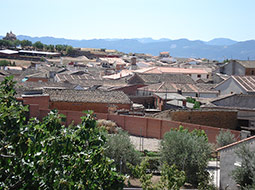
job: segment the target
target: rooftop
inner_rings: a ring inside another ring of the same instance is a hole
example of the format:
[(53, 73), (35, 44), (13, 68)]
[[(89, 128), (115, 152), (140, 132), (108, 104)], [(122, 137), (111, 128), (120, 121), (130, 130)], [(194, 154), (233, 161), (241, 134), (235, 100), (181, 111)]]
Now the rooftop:
[(7, 49), (3, 50), (0, 50), (0, 53), (5, 54), (11, 55), (12, 54), (17, 54), (20, 52), (16, 51)]
[(243, 87), (245, 91), (250, 92), (255, 92), (255, 76), (230, 76)]
[(109, 91), (111, 92), (96, 90), (70, 90), (64, 89), (66, 90), (50, 89), (44, 89), (44, 94), (48, 94), (50, 95), (50, 99), (51, 101), (70, 102), (74, 102), (99, 103), (118, 104), (131, 104), (131, 102), (127, 95), (124, 92), (120, 91)]
[(170, 67), (152, 67), (148, 68), (136, 70), (137, 73), (153, 73), (158, 74), (167, 73), (184, 74), (208, 74), (208, 72), (206, 70), (202, 69), (185, 68)]

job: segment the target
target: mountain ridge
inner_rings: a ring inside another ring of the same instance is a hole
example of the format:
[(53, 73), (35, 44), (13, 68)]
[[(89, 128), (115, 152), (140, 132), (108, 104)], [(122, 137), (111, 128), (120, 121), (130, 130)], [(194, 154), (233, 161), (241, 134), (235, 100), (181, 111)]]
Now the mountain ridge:
[(249, 40), (240, 42), (226, 38), (216, 38), (209, 41), (195, 40), (189, 40), (184, 38), (175, 40), (172, 40), (167, 38), (163, 38), (156, 40), (152, 38), (143, 38), (121, 39), (117, 38), (109, 39), (102, 39), (76, 40), (61, 38), (57, 38), (48, 36), (40, 37), (32, 37), (23, 35), (19, 35), (16, 37), (20, 40), (29, 40), (33, 42), (40, 41), (45, 44), (51, 44), (55, 45), (60, 44), (71, 45), (74, 47), (100, 48), (115, 49), (122, 52), (129, 53), (144, 53), (148, 54), (157, 55), (163, 51), (169, 51), (171, 56), (178, 57), (185, 57), (204, 58), (217, 60), (232, 59), (255, 59), (255, 40)]

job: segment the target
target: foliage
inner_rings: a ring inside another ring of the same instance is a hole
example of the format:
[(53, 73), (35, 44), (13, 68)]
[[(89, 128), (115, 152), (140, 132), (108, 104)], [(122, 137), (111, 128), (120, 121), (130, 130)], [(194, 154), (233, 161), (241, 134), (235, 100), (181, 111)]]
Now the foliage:
[(27, 47), (31, 47), (32, 46), (32, 42), (28, 40), (22, 40), (20, 43), (20, 44), (22, 48)]
[(136, 151), (133, 145), (130, 140), (128, 133), (122, 130), (119, 130), (117, 134), (108, 134), (107, 137), (107, 141), (105, 145), (106, 149), (105, 148), (105, 153), (109, 158), (113, 159), (116, 166), (117, 171), (121, 172), (126, 174), (130, 172), (127, 166), (127, 163), (132, 163), (130, 164), (136, 165), (140, 163), (140, 156), (139, 152)]
[(185, 181), (185, 172), (183, 171), (179, 171), (175, 165), (169, 166), (168, 164), (164, 163), (162, 167), (161, 176), (161, 180), (160, 185), (161, 189), (165, 189), (164, 188), (172, 190), (180, 190), (180, 188), (184, 185)]
[(0, 60), (0, 66), (6, 66), (11, 65), (11, 62), (6, 60)]
[(172, 166), (167, 165), (169, 164), (164, 163), (162, 167), (161, 177), (159, 182), (155, 184), (156, 183), (152, 183), (152, 174), (148, 172), (149, 163), (148, 161), (148, 157), (146, 157), (146, 158), (142, 160), (141, 164), (134, 167), (133, 165), (129, 165), (129, 166), (132, 170), (133, 174), (136, 178), (138, 178), (141, 183), (142, 187), (143, 190), (159, 190), (164, 189), (179, 190), (181, 186), (183, 186), (185, 182), (185, 174), (183, 171), (179, 171), (174, 165)]
[(247, 146), (243, 145), (236, 151), (237, 156), (241, 159), (241, 166), (237, 166), (233, 171), (232, 176), (236, 183), (240, 185), (241, 187), (241, 189), (254, 189), (255, 185), (255, 160), (254, 153), (255, 155), (255, 150), (250, 150)]
[(199, 173), (204, 172), (207, 166), (211, 153), (212, 149), (210, 144), (208, 143), (208, 139), (204, 131), (198, 130), (194, 130), (192, 133), (182, 127), (180, 127), (179, 130), (172, 130), (164, 135), (164, 139), (161, 142), (161, 150), (162, 161), (168, 163), (168, 165), (175, 165), (180, 170), (185, 171), (186, 175), (186, 181), (192, 185), (197, 186), (199, 182)]
[(205, 170), (198, 173), (199, 182), (198, 186), (198, 190), (214, 190), (218, 189), (214, 186), (215, 185), (210, 182), (212, 182), (212, 178), (210, 176), (209, 172)]
[(44, 118), (42, 122), (32, 118), (28, 123), (25, 116), (28, 109), (18, 102), (15, 97), (14, 83), (11, 78), (7, 78), (1, 83), (0, 90), (0, 171), (0, 189), (119, 189), (123, 188), (123, 177), (116, 172), (111, 160), (104, 155), (104, 146), (106, 139), (100, 131), (96, 124), (93, 114), (89, 112), (83, 117), (81, 125), (65, 127), (61, 123), (63, 116), (58, 115), (57, 111), (51, 111), (48, 116)]
[(72, 55), (74, 52), (74, 50), (72, 46), (67, 46), (66, 49), (66, 54), (68, 55)]
[(193, 109), (199, 109), (201, 105), (200, 102), (196, 101), (196, 99), (191, 97), (187, 97), (186, 100), (188, 102), (194, 104)]
[(217, 147), (222, 147), (232, 143), (236, 141), (235, 135), (230, 132), (230, 130), (222, 130), (222, 128), (219, 134), (220, 135), (217, 135), (216, 139), (217, 143)]
[(43, 50), (44, 44), (39, 41), (38, 41), (34, 43), (33, 46), (34, 48), (39, 50)]
[(65, 46), (63, 45), (58, 44), (58, 45), (55, 46), (55, 49), (59, 52), (61, 52), (65, 50)]
[(152, 190), (153, 188), (153, 184), (151, 180), (152, 178), (152, 174), (148, 174), (147, 171), (148, 165), (149, 167), (148, 158), (144, 158), (146, 159), (143, 159), (140, 165), (132, 166), (134, 165), (128, 164), (129, 168), (131, 168), (132, 173), (134, 177), (139, 178), (140, 182), (141, 182), (142, 188), (144, 190)]

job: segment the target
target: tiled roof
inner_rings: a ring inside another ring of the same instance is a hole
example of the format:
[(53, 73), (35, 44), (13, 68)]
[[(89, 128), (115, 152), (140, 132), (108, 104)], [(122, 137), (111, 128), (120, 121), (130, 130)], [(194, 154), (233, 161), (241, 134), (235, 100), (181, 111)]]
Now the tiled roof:
[(120, 91), (111, 91), (109, 92), (97, 90), (92, 91), (90, 90), (66, 90), (48, 89), (44, 89), (44, 94), (49, 94), (50, 96), (50, 100), (52, 101), (71, 102), (81, 102), (100, 103), (107, 103), (112, 104), (116, 103), (121, 104), (131, 104), (131, 102), (127, 95), (124, 92)]
[(70, 82), (80, 80), (99, 80), (99, 77), (87, 74), (80, 75), (76, 75), (62, 74), (57, 74), (55, 77), (58, 82), (68, 81)]
[(172, 67), (149, 67), (151, 68), (142, 69), (135, 71), (138, 73), (153, 73), (158, 74), (167, 73), (184, 74), (208, 74), (208, 72), (206, 70), (202, 69), (185, 68)]
[(193, 84), (195, 83), (191, 77), (187, 75), (179, 74), (144, 74), (140, 73), (138, 74), (137, 74), (145, 83), (152, 84), (164, 82), (176, 83), (183, 84)]
[(217, 91), (214, 91), (206, 89), (200, 88), (194, 84), (186, 84), (170, 83), (162, 82), (164, 83), (152, 84), (150, 85), (145, 87), (139, 88), (137, 89), (140, 90), (156, 92), (178, 92), (178, 90), (181, 90), (183, 92), (191, 92), (200, 93), (204, 92), (209, 93), (211, 92), (212, 94), (213, 92), (217, 93)]
[(237, 60), (239, 61), (236, 61), (244, 67), (247, 68), (255, 68), (255, 61), (254, 60), (250, 61)]
[(250, 92), (255, 92), (255, 76), (230, 76), (243, 87), (245, 91)]

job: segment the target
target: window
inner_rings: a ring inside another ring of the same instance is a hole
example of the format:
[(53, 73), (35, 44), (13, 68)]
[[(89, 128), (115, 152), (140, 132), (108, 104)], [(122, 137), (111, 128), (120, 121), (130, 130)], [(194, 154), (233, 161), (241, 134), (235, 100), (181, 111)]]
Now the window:
[(254, 75), (254, 70), (252, 70), (251, 73), (251, 75)]
[(200, 73), (199, 75), (197, 75), (198, 78), (202, 78), (201, 77)]

